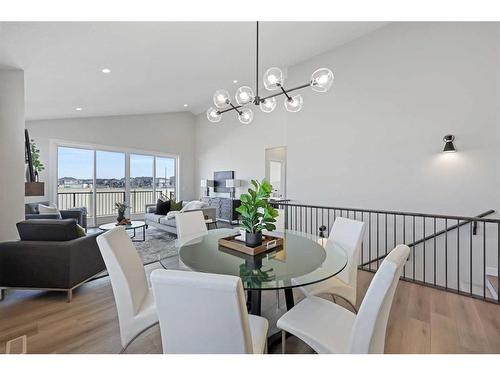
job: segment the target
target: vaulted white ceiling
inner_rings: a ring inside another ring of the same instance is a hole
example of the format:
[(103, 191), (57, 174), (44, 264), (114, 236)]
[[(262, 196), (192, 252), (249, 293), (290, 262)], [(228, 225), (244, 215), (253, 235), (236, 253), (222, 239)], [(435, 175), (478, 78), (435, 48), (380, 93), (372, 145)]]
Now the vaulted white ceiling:
[[(213, 91), (223, 87), (233, 91), (242, 84), (254, 86), (255, 74), (255, 23), (239, 22), (49, 22), (45, 23), (0, 23), (0, 64), (25, 70), (26, 104), (26, 119), (38, 119), (187, 111), (198, 114), (210, 106)], [(308, 59), (375, 30), (385, 24), (370, 22), (263, 22), (260, 27), (261, 41), (261, 74), (269, 66), (287, 67)], [(102, 74), (101, 68), (111, 68), (111, 74)], [(76, 111), (75, 107), (82, 107), (83, 111)]]

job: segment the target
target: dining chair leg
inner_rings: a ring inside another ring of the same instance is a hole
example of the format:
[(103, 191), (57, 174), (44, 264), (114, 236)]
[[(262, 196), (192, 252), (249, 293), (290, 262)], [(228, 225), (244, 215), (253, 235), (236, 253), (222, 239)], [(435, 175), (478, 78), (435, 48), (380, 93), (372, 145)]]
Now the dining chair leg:
[(282, 330), (281, 334), (282, 336), (282, 354), (286, 354), (286, 331)]
[(335, 304), (336, 302), (335, 295), (333, 294), (331, 294), (332, 299)]
[[(337, 295), (338, 298), (339, 297), (343, 300), (348, 303), (348, 304), (353, 310), (357, 315), (358, 311), (354, 305), (348, 300), (345, 298), (341, 296)], [(336, 297), (336, 295), (331, 293), (332, 294), (330, 294), (332, 298), (334, 303), (336, 303), (335, 295)]]
[(132, 342), (143, 333), (151, 328), (156, 325), (159, 325), (159, 322), (156, 322), (146, 327), (139, 332), (133, 337), (132, 337), (126, 345), (121, 347), (121, 348), (118, 354), (124, 354), (127, 349)]

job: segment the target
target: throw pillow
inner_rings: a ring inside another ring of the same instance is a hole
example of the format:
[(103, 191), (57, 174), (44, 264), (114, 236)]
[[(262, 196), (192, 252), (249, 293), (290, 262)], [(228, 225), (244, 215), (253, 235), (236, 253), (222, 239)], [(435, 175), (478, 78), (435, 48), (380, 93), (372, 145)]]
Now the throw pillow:
[(181, 211), (183, 207), (182, 208), (183, 201), (177, 202), (174, 200), (169, 201), (171, 202), (170, 206), (170, 210), (175, 211)]
[(59, 220), (60, 219), (62, 218), (59, 210), (54, 206), (48, 206), (41, 204), (39, 204), (38, 207), (39, 214), (43, 214), (58, 215)]
[(183, 212), (191, 210), (198, 210), (203, 208), (208, 205), (204, 202), (198, 201), (194, 200), (196, 201), (187, 202), (182, 209), (181, 212)]
[(167, 215), (166, 216), (166, 220), (169, 220), (176, 217), (180, 212), (181, 211), (169, 211)]
[(167, 215), (167, 214), (171, 209), (171, 201), (167, 200), (168, 201), (164, 201), (160, 199), (158, 199), (156, 209), (156, 214), (159, 215), (163, 215), (161, 216)]
[(85, 229), (79, 225), (77, 224), (76, 230), (78, 238), (79, 237), (85, 237), (86, 235)]

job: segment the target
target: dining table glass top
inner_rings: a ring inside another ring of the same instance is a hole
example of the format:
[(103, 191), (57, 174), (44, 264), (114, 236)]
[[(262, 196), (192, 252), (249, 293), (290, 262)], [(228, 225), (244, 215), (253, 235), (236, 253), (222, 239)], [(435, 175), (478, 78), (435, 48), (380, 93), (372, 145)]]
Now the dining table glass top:
[(267, 290), (299, 287), (323, 281), (336, 275), (344, 269), (348, 259), (345, 251), (339, 243), (308, 234), (293, 231), (273, 232), (273, 236), (284, 237), (283, 245), (255, 257), (219, 245), (218, 239), (238, 233), (239, 229), (220, 228), (208, 231), (205, 235), (191, 237), (190, 239), (176, 240), (176, 249), (175, 253), (178, 257), (178, 262), (176, 266), (172, 266), (172, 249), (167, 249), (160, 251), (160, 262), (165, 269), (177, 268), (201, 272), (232, 275), (240, 277), (246, 290)]

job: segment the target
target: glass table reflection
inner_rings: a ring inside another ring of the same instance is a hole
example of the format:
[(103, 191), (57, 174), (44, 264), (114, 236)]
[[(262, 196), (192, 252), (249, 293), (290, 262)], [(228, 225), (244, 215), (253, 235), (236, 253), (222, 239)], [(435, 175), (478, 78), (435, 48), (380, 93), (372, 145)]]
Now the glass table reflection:
[(261, 291), (284, 289), (287, 310), (294, 306), (292, 288), (318, 283), (334, 276), (341, 272), (347, 264), (347, 254), (338, 244), (331, 243), (312, 235), (292, 231), (276, 232), (272, 234), (284, 238), (283, 246), (255, 256), (251, 256), (219, 245), (218, 239), (240, 232), (236, 229), (223, 228), (209, 231), (206, 235), (176, 241), (176, 253), (178, 257), (178, 265), (172, 262), (172, 250), (160, 251), (160, 262), (164, 268), (170, 269), (175, 268), (190, 269), (194, 271), (238, 276), (242, 279), (243, 285), (248, 294), (249, 313), (261, 315)]

